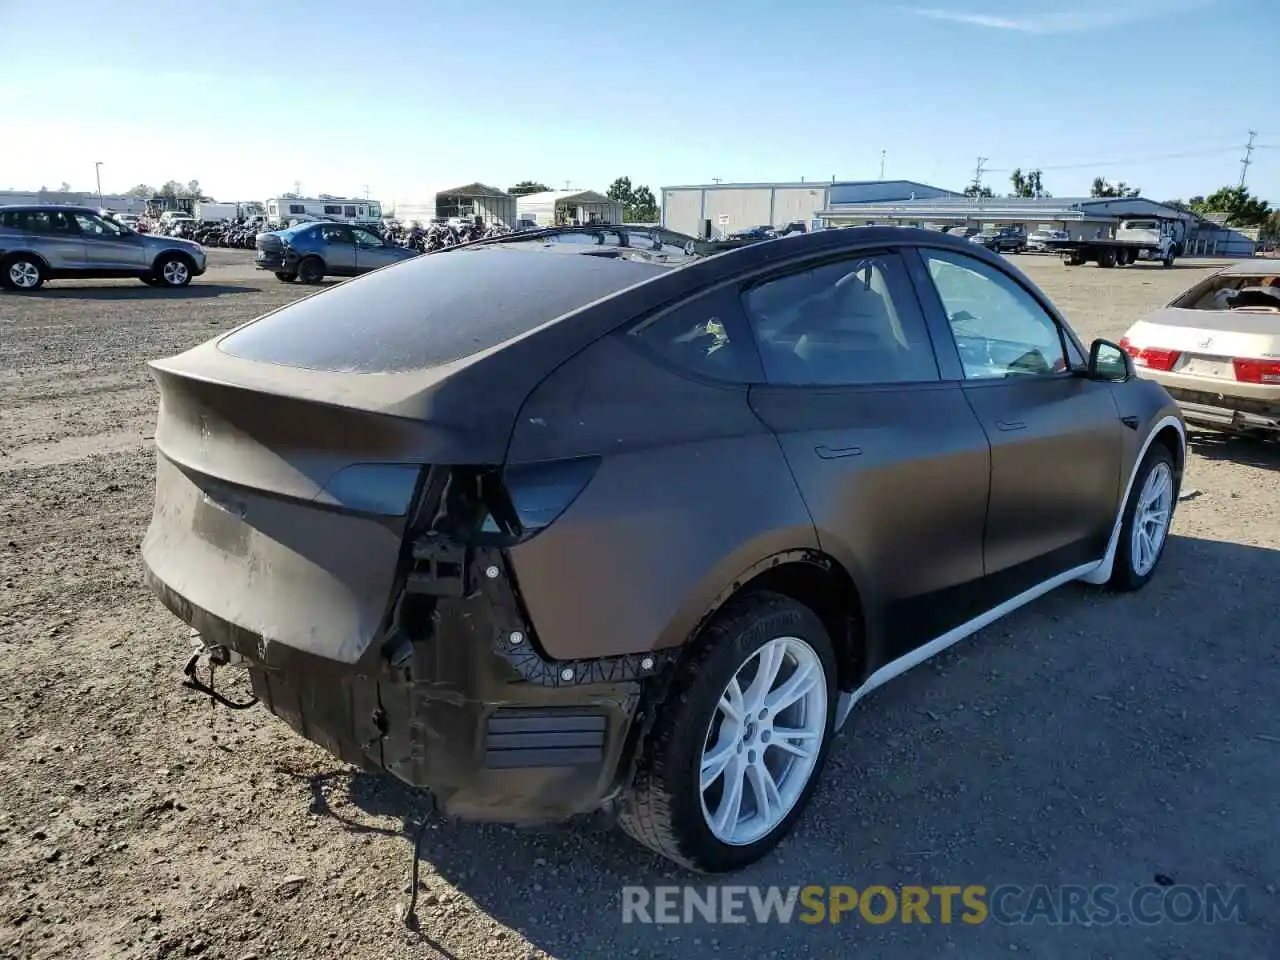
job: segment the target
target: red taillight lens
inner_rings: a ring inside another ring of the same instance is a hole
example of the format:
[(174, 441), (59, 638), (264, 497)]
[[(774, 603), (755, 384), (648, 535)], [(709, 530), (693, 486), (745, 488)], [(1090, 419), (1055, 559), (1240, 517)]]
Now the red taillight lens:
[(1169, 350), (1153, 347), (1136, 348), (1126, 337), (1121, 339), (1120, 346), (1133, 357), (1135, 366), (1144, 367), (1158, 371), (1171, 371), (1180, 356), (1180, 351)]
[(1268, 359), (1243, 359), (1238, 358), (1232, 360), (1236, 381), (1260, 384), (1280, 384), (1280, 360)]

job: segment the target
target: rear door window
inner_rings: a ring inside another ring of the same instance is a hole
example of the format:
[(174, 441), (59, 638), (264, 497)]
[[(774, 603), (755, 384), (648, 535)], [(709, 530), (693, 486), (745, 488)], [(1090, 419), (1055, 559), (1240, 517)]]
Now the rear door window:
[(900, 257), (892, 252), (860, 255), (774, 278), (749, 288), (742, 298), (745, 312), (753, 330), (768, 383), (782, 385), (858, 385), (939, 380), (939, 371), (924, 319)]

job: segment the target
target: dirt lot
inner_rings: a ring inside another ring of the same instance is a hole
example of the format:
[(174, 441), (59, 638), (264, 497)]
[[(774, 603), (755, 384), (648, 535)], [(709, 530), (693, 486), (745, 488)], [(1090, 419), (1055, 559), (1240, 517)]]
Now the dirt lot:
[[(856, 946), (870, 956), (1276, 957), (1280, 924), (1280, 452), (1277, 446), (1196, 435), (1186, 485), (1201, 492), (1180, 505), (1161, 574), (1140, 595), (1112, 596), (1069, 585), (883, 689), (859, 707), (800, 830), (771, 858), (735, 882), (754, 884), (1114, 884), (1123, 891), (1162, 875), (1180, 884), (1247, 887), (1245, 923), (1083, 926), (903, 925), (656, 927), (620, 923), (620, 886), (690, 882), (619, 835), (448, 825), (430, 830), (424, 848), (421, 934), (397, 924), (421, 801), (395, 783), (340, 766), (260, 710), (229, 714), (177, 685), (188, 634), (141, 586), (138, 546), (151, 513), (154, 395), (143, 361), (179, 351), (300, 294), (251, 268), (245, 252), (212, 251), (213, 270), (182, 294), (134, 283), (56, 284), (35, 296), (0, 295), (0, 783), (0, 957), (465, 957), (848, 956)], [(1119, 336), (1132, 318), (1200, 277), (1206, 266), (1067, 269), (1051, 258), (1019, 257), (1018, 262), (1059, 302), (1083, 336)]]

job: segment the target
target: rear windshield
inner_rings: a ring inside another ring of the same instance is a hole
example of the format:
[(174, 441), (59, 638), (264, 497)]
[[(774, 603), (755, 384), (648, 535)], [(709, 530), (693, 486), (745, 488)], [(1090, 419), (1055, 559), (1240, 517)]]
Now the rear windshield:
[(589, 256), (556, 256), (536, 251), (506, 249), (494, 246), (425, 255), (338, 286), (285, 307), (229, 334), (219, 345), (224, 352), (243, 359), (317, 371), (364, 373), (401, 373), (438, 366), (476, 354), (610, 294), (667, 271), (661, 266)]

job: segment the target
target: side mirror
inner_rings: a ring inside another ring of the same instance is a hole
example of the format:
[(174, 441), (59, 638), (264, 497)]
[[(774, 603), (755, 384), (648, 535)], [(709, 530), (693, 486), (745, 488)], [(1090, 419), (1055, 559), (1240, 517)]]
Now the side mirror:
[(1090, 350), (1087, 372), (1089, 379), (1104, 382), (1122, 382), (1133, 378), (1136, 373), (1130, 354), (1115, 343), (1100, 338), (1093, 341)]

